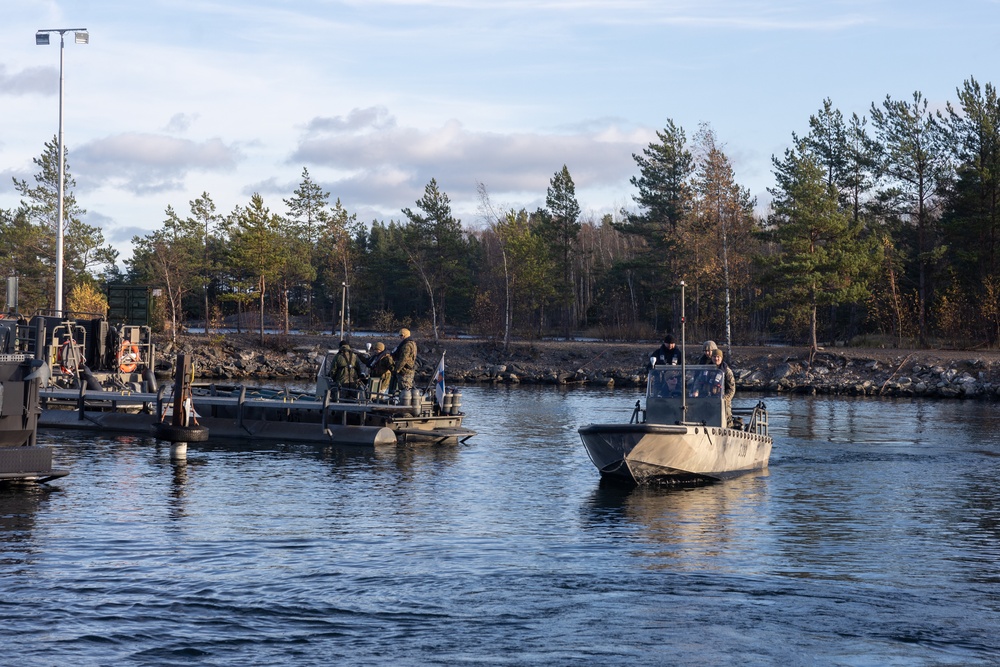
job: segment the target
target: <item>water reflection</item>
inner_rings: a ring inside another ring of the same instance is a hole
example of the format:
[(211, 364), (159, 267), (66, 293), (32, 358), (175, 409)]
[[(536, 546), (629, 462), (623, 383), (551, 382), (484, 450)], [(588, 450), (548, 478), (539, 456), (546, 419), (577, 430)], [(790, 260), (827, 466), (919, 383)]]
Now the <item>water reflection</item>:
[(740, 551), (747, 551), (755, 546), (754, 526), (768, 521), (769, 499), (767, 481), (768, 472), (764, 471), (724, 482), (691, 487), (640, 487), (630, 489), (615, 485), (602, 484), (593, 493), (587, 506), (588, 522), (592, 528), (625, 534), (631, 539), (638, 537), (648, 547), (637, 553), (650, 560), (646, 567), (693, 571), (742, 569)]
[(48, 502), (52, 494), (59, 491), (47, 485), (3, 483), (0, 487), (0, 552), (8, 552), (8, 545), (29, 542), (35, 525), (35, 517)]

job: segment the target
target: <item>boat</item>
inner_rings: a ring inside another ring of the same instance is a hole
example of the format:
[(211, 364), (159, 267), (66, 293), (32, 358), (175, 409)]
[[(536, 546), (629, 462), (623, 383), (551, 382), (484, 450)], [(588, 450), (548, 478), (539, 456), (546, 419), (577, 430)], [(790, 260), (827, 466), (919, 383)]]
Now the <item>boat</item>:
[[(701, 378), (718, 372), (715, 366), (691, 365), (682, 370), (681, 366), (653, 367), (649, 373), (644, 407), (637, 401), (628, 424), (591, 424), (580, 428), (579, 433), (590, 458), (603, 477), (634, 484), (659, 483), (700, 483), (726, 479), (767, 467), (773, 441), (768, 432), (767, 408), (762, 401), (748, 409), (733, 408), (734, 424), (724, 424), (725, 407), (722, 395), (699, 395), (691, 388), (705, 381)], [(668, 385), (685, 387), (680, 394), (671, 395), (666, 389)]]
[[(51, 447), (37, 445), (37, 431), (39, 414), (39, 388), (44, 375), (43, 362), (36, 359), (34, 341), (24, 320), (13, 313), (0, 316), (0, 482), (31, 482), (44, 483), (67, 475), (69, 471), (53, 467), (53, 451)], [(11, 284), (8, 280), (8, 304), (11, 304)]]
[[(442, 444), (464, 442), (476, 433), (464, 427), (460, 391), (441, 386), (439, 401), (433, 391), (383, 391), (380, 387), (342, 388), (330, 384), (327, 373), (337, 351), (328, 351), (317, 371), (315, 390), (311, 392), (298, 392), (287, 389), (237, 385), (195, 384), (178, 358), (174, 383), (159, 385), (152, 371), (156, 353), (146, 327), (130, 326), (110, 327), (102, 320), (55, 322), (43, 319), (37, 323), (51, 372), (50, 381), (40, 388), (41, 414), (38, 427), (136, 434), (171, 434), (163, 439), (176, 440), (172, 427), (200, 428), (189, 432), (198, 441), (205, 438), (250, 441), (273, 441), (365, 446), (423, 443)], [(172, 416), (186, 405), (185, 424), (179, 426)], [(80, 359), (97, 359), (94, 369)]]
[(635, 402), (629, 423), (592, 424), (581, 427), (579, 433), (588, 455), (604, 479), (639, 485), (652, 483), (681, 484), (709, 483), (764, 469), (768, 466), (773, 441), (770, 435), (766, 405), (761, 401), (748, 408), (733, 407), (730, 418), (721, 389), (723, 379), (716, 365), (687, 365), (684, 361), (682, 334), (682, 363), (678, 365), (652, 365), (648, 373), (644, 407), (641, 400)]

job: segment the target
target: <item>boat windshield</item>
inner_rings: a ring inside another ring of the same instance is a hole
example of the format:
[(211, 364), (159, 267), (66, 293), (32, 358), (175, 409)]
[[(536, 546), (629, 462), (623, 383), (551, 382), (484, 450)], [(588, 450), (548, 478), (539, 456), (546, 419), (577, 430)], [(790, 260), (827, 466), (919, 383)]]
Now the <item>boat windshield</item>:
[[(662, 366), (651, 369), (648, 376), (647, 391), (647, 398), (678, 398), (682, 396), (682, 366)], [(689, 379), (693, 375), (688, 372)]]
[(683, 391), (687, 394), (687, 421), (700, 422), (715, 425), (720, 424), (723, 412), (723, 388), (724, 376), (722, 371), (714, 365), (689, 365), (684, 367), (678, 366), (663, 366), (655, 367), (649, 371), (647, 386), (647, 420), (656, 423), (674, 423), (683, 420)]

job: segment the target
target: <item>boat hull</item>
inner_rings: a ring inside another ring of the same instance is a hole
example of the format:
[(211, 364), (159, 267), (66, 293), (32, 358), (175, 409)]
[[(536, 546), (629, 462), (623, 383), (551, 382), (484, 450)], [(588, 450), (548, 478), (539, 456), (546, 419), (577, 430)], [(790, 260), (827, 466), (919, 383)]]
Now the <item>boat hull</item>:
[(52, 448), (35, 445), (39, 412), (39, 402), (38, 395), (40, 379), (31, 376), (36, 367), (31, 356), (24, 354), (0, 352), (0, 482), (20, 481), (31, 482), (44, 482), (67, 475), (69, 471), (52, 468)]
[(735, 429), (696, 425), (637, 424), (596, 424), (583, 427), (578, 430), (589, 457), (604, 477), (635, 484), (656, 483), (695, 483), (727, 479), (767, 467), (773, 441), (769, 436)]

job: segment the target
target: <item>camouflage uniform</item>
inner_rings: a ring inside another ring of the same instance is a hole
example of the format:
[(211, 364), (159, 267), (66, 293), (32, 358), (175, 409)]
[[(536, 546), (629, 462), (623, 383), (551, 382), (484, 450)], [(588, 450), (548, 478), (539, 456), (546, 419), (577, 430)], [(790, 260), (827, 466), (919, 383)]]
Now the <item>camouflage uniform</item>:
[(372, 391), (388, 392), (392, 371), (394, 366), (394, 362), (390, 352), (383, 349), (376, 353), (367, 363), (370, 370), (371, 385)]
[(404, 390), (412, 389), (415, 375), (416, 360), (417, 354), (417, 345), (409, 336), (408, 330), (403, 329), (406, 333), (403, 339), (395, 349), (392, 354), (396, 376), (396, 389)]

